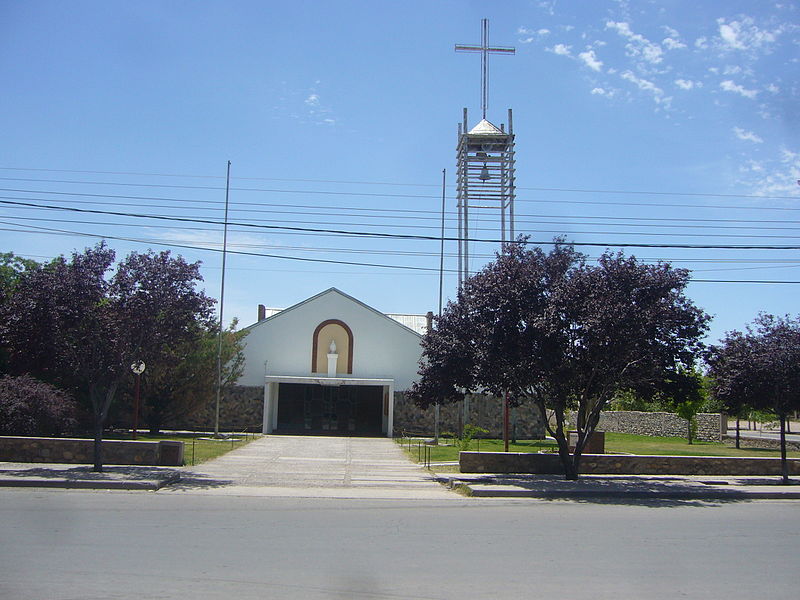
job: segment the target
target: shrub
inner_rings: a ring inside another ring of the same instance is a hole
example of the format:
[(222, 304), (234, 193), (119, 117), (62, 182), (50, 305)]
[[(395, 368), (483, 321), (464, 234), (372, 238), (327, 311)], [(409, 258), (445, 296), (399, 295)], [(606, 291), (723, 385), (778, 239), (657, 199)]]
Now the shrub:
[(26, 375), (16, 377), (7, 376), (0, 378), (0, 435), (58, 435), (70, 431), (75, 427), (76, 404), (70, 395), (55, 387)]

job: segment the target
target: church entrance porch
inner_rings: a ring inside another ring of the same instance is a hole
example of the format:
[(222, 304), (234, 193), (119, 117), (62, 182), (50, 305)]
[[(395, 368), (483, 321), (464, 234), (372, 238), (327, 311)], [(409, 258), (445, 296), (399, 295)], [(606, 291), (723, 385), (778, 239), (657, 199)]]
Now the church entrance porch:
[(265, 376), (263, 433), (319, 435), (371, 436), (382, 435), (392, 436), (394, 400), (394, 379), (368, 379), (341, 377)]
[(379, 386), (330, 386), (302, 383), (279, 383), (278, 388), (278, 409), (276, 433), (343, 435), (381, 435), (382, 429), (383, 389)]

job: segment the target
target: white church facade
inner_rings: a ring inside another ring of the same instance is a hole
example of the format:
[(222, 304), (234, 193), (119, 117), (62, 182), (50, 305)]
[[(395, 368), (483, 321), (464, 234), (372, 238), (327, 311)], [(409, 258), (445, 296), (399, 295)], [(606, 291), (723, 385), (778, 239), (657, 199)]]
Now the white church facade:
[(263, 386), (262, 432), (267, 433), (354, 435), (393, 435), (396, 392), (407, 390), (416, 377), (421, 351), (421, 334), (427, 320), (424, 315), (386, 315), (335, 288), (331, 288), (293, 306), (266, 316), (266, 309), (260, 308), (259, 321), (247, 328), (244, 352), (245, 364), (243, 374), (236, 384), (248, 388)]
[[(258, 321), (245, 328), (243, 373), (234, 385), (223, 392), (220, 409), (220, 428), (224, 431), (275, 434), (370, 436), (434, 435), (434, 408), (420, 409), (405, 394), (417, 377), (422, 337), (431, 325), (433, 315), (386, 314), (335, 288), (331, 288), (285, 309), (268, 309), (259, 305)], [(502, 404), (499, 399), (473, 394), (467, 402), (442, 406), (440, 412), (440, 432), (460, 432), (466, 422), (488, 429), (491, 437), (502, 436)], [(528, 403), (512, 410), (512, 429), (521, 439), (543, 438), (544, 431), (535, 407)], [(215, 407), (212, 403), (167, 425), (172, 428), (207, 431), (214, 422)]]

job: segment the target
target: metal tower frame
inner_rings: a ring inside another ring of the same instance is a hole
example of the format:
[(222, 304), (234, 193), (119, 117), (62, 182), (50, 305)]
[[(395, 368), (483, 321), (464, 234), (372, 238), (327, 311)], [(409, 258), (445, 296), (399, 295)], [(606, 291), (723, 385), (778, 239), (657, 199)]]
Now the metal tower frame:
[(457, 163), (456, 181), (458, 224), (458, 281), (459, 289), (469, 273), (470, 210), (499, 210), (501, 242), (504, 243), (515, 240), (514, 217), (515, 183), (515, 158), (512, 110), (508, 108), (508, 131), (502, 123), (499, 129), (484, 118), (472, 130), (467, 130), (467, 109), (463, 108), (463, 119), (458, 128)]

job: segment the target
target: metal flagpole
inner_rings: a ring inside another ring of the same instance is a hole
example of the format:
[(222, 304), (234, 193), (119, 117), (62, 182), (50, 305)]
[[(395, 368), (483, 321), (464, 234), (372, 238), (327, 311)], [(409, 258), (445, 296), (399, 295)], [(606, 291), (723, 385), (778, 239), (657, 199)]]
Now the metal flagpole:
[[(442, 169), (442, 193), (441, 216), (441, 234), (440, 257), (439, 282), (438, 315), (441, 319), (443, 299), (443, 277), (444, 257), (445, 235), (445, 212), (446, 190), (446, 169)], [(434, 405), (434, 440), (436, 445), (438, 445), (439, 433), (440, 411), (440, 406), (438, 402)]]
[(214, 437), (219, 437), (219, 424), (220, 402), (222, 379), (222, 366), (221, 355), (222, 351), (223, 319), (225, 280), (226, 262), (228, 217), (230, 178), (231, 161), (227, 161), (227, 168), (224, 221), (223, 250), (220, 302), (217, 359), (217, 382), (214, 431)]

